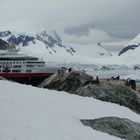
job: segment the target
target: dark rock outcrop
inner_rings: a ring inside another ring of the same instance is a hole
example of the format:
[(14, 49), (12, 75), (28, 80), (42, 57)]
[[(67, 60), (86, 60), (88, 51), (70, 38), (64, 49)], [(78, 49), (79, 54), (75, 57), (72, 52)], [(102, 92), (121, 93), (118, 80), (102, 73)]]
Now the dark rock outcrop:
[(64, 70), (61, 74), (61, 72), (55, 73), (55, 74), (51, 76), (43, 82), (42, 83), (39, 87), (51, 89), (61, 91), (65, 91), (74, 94), (82, 96), (86, 96), (91, 97), (104, 101), (114, 103), (127, 107), (137, 113), (140, 114), (140, 93), (124, 85), (123, 81), (119, 80), (108, 80), (110, 81), (104, 80), (99, 80), (98, 82), (93, 80), (92, 76), (89, 75), (82, 71), (73, 71), (69, 72)]
[(10, 44), (5, 41), (1, 39), (0, 40), (0, 50), (4, 50), (9, 49), (10, 45)]
[(124, 48), (119, 52), (118, 56), (119, 56), (130, 50), (134, 50), (136, 48), (140, 46), (140, 42), (138, 45), (133, 44), (135, 45), (129, 45)]
[(135, 112), (139, 114), (140, 114), (140, 93), (120, 83), (122, 82), (119, 81), (103, 81), (105, 82), (100, 82), (100, 84), (99, 85), (95, 84), (89, 84), (83, 87), (81, 87), (77, 90), (75, 94), (83, 96), (86, 96), (93, 97), (100, 100), (109, 102), (114, 103), (121, 105), (122, 105), (129, 108)]
[(140, 140), (140, 123), (137, 123), (130, 120), (124, 118), (110, 117), (104, 117), (106, 118), (101, 118), (93, 120), (81, 120), (81, 121), (84, 125), (89, 126), (94, 129), (98, 131), (104, 132), (120, 138), (128, 140)]
[(59, 72), (54, 74), (54, 75), (51, 76), (42, 83), (39, 87), (41, 87), (51, 89), (62, 91), (66, 91), (70, 93), (74, 93), (78, 88), (82, 86), (87, 82), (92, 80), (93, 78), (93, 77), (89, 75), (82, 71), (72, 71), (70, 72), (66, 71), (62, 71), (64, 72)]

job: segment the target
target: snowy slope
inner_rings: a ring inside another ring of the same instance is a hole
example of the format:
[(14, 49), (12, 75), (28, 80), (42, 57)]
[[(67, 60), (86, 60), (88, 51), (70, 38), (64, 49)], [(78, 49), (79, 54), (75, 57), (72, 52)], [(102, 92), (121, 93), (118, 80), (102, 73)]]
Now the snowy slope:
[[(76, 65), (86, 65), (88, 64), (96, 66), (92, 68), (94, 68), (101, 67), (98, 61), (98, 57), (100, 59), (104, 58), (103, 59), (107, 57), (108, 58), (112, 57), (110, 53), (105, 50), (102, 46), (98, 46), (98, 44), (87, 45), (71, 44), (66, 45), (69, 46), (73, 46), (73, 47), (76, 51), (75, 55), (71, 56), (70, 55), (66, 55), (63, 49), (56, 46), (55, 49), (58, 53), (54, 55), (50, 55), (48, 51), (45, 47), (41, 49), (37, 46), (33, 44), (32, 44), (27, 47), (23, 47), (20, 49), (20, 53), (24, 53), (30, 55), (37, 56), (44, 59), (48, 64), (55, 65), (61, 64), (61, 66), (66, 66), (71, 67), (69, 66), (74, 67)], [(41, 44), (40, 45), (41, 47)]]
[(100, 101), (92, 98), (86, 97), (82, 97), (65, 93), (66, 92), (49, 91), (51, 90), (36, 88), (31, 86), (16, 84), (18, 83), (12, 83), (5, 81), (0, 81), (0, 90), (1, 88), (0, 97), (0, 136), (2, 140), (62, 140), (103, 140), (101, 139), (108, 140), (117, 140), (120, 138), (116, 138), (107, 134), (95, 131), (89, 127), (83, 126), (79, 119), (93, 119), (108, 116), (116, 116), (124, 118), (127, 118), (131, 120), (140, 122), (140, 116), (136, 114), (128, 109), (124, 107), (117, 105)]
[(136, 37), (129, 42), (126, 46), (132, 45), (136, 44), (134, 45), (138, 45), (140, 42), (140, 32)]
[(138, 66), (139, 69), (140, 67), (140, 54), (139, 56), (140, 52), (140, 34), (138, 34), (135, 38), (130, 41), (122, 50), (123, 51), (120, 51), (118, 55), (115, 56), (115, 55), (111, 57), (106, 57), (102, 59), (103, 58), (97, 58), (96, 61), (97, 62), (102, 65), (121, 65), (118, 67), (123, 66), (128, 66), (130, 68)]
[(140, 34), (139, 34), (133, 39), (131, 39), (133, 40), (129, 42), (122, 50), (119, 54), (119, 56), (122, 55), (130, 55), (137, 56), (138, 54), (139, 52), (140, 54)]
[(125, 63), (124, 64), (132, 66), (138, 64), (140, 64), (140, 54), (139, 56), (140, 52), (140, 34), (139, 34), (127, 44), (118, 55), (119, 57), (117, 58), (116, 56), (117, 60), (121, 63)]
[(82, 57), (82, 56), (85, 57), (92, 59), (99, 58), (103, 58), (112, 56), (111, 55), (111, 53), (110, 53), (105, 49), (104, 48), (101, 44), (102, 43), (95, 43), (93, 44), (87, 44), (89, 45), (83, 44), (85, 45), (77, 44), (70, 44), (70, 46), (72, 46), (77, 50), (77, 54)]

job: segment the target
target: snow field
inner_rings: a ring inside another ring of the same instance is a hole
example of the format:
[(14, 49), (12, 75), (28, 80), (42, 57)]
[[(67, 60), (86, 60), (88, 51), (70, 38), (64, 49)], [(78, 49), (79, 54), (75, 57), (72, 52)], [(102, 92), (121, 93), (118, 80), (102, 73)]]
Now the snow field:
[(2, 140), (16, 140), (14, 139), (23, 140), (27, 139), (34, 140), (47, 140), (45, 139), (52, 140), (86, 140), (84, 139), (93, 140), (100, 140), (103, 138), (106, 140), (115, 140), (119, 139), (107, 134), (95, 131), (89, 127), (84, 126), (80, 121), (80, 119), (93, 119), (108, 116), (114, 116), (118, 117), (127, 118), (133, 121), (140, 121), (140, 116), (136, 114), (130, 110), (124, 107), (106, 102), (102, 102), (98, 100), (92, 98), (86, 97), (81, 97), (76, 95), (72, 95), (64, 92), (60, 92), (52, 90), (37, 88), (31, 86), (23, 85), (17, 83), (13, 83), (6, 81), (0, 81), (0, 90), (1, 88), (0, 97), (0, 135)]

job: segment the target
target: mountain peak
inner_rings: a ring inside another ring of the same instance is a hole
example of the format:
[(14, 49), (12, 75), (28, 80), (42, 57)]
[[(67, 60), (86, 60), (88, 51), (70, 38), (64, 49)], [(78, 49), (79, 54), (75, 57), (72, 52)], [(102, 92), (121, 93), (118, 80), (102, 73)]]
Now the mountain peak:
[(135, 37), (133, 37), (135, 38), (131, 40), (126, 46), (133, 45), (138, 45), (140, 42), (140, 33)]
[[(105, 50), (106, 53), (107, 51), (108, 55), (112, 56), (112, 54), (106, 50), (102, 44), (100, 43), (102, 42), (98, 42), (97, 45), (101, 48)], [(102, 54), (100, 55), (105, 55), (103, 54)]]
[(0, 32), (0, 36), (1, 38), (9, 36), (11, 33), (8, 29), (7, 31), (2, 31)]

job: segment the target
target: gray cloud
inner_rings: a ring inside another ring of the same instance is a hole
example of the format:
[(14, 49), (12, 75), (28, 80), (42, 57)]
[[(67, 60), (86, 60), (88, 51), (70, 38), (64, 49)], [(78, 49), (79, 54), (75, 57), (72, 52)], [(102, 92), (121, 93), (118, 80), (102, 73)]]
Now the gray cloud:
[[(70, 36), (65, 38), (69, 41), (74, 40), (74, 35), (76, 41), (79, 36), (79, 41), (87, 38), (88, 42), (92, 41), (91, 35), (99, 40), (97, 36), (100, 34), (102, 39), (105, 41), (106, 38), (108, 42), (112, 37), (112, 40), (120, 38), (123, 39), (129, 39), (133, 37), (140, 32), (140, 24), (139, 26), (140, 20), (140, 7), (139, 9), (140, 1), (138, 0), (104, 0), (106, 1), (100, 0), (58, 0), (60, 1), (52, 0), (0, 0), (0, 15), (1, 23), (0, 30), (5, 30), (10, 29), (8, 30), (23, 31), (37, 31), (44, 30), (50, 31), (55, 29), (61, 36)], [(73, 39), (67, 39), (71, 37)], [(99, 30), (99, 33), (96, 32)]]
[[(113, 3), (107, 3), (107, 5), (102, 8), (103, 7), (98, 7), (98, 8), (101, 12), (96, 15), (93, 16), (92, 21), (86, 23), (82, 25), (70, 27), (65, 28), (65, 33), (70, 34), (82, 35), (83, 34), (88, 34), (89, 30), (89, 28), (97, 28), (102, 30), (106, 32), (111, 36), (118, 38), (132, 38), (137, 34), (140, 32), (140, 24), (139, 26), (140, 20), (140, 14), (139, 16), (140, 11), (139, 4), (140, 6), (140, 1), (133, 1), (129, 0), (127, 1), (123, 0), (125, 1), (115, 1), (117, 2), (117, 6), (115, 2)], [(96, 12), (99, 10), (95, 9), (92, 11)], [(110, 9), (109, 7), (110, 5)]]

